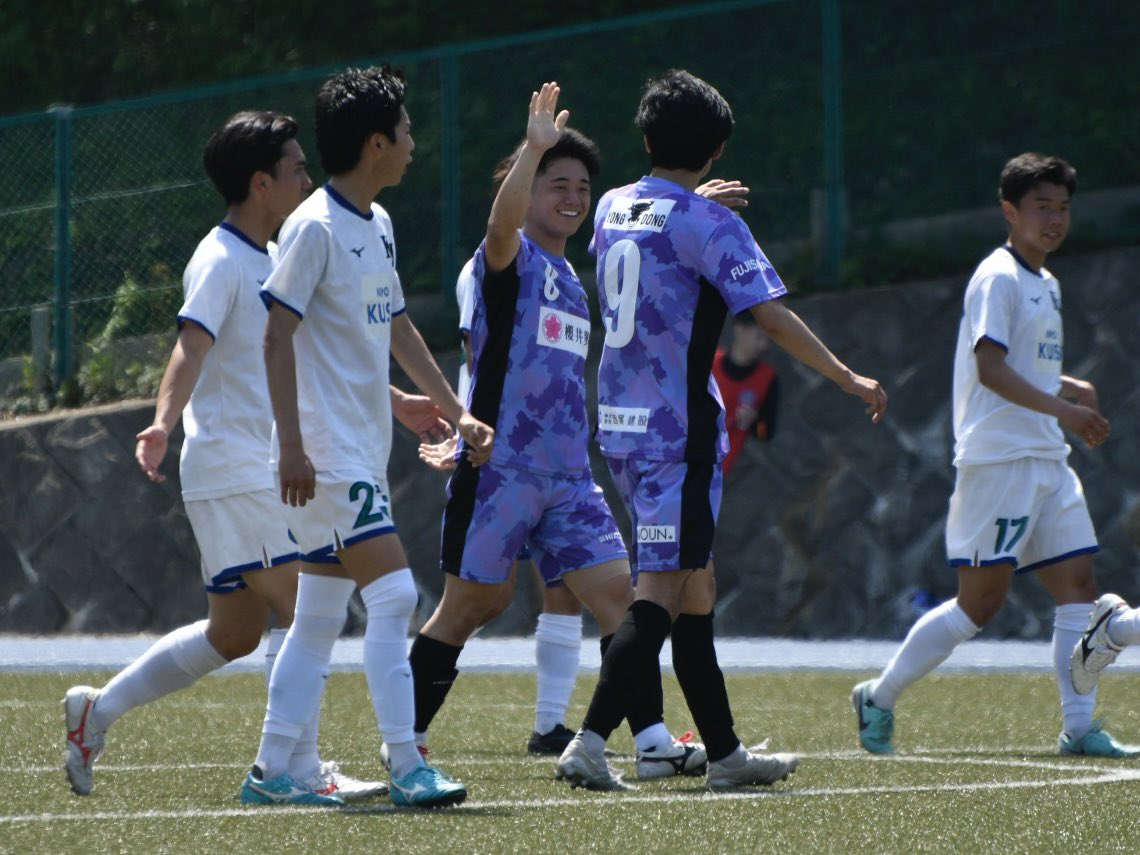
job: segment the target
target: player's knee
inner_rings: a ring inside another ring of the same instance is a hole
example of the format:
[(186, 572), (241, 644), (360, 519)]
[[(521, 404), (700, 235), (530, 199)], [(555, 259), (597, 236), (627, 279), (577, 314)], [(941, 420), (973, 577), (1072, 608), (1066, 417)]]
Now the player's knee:
[(208, 624), (206, 632), (207, 640), (220, 656), (229, 661), (244, 657), (254, 652), (261, 641), (262, 627), (253, 625), (220, 627), (213, 624)]
[(980, 628), (985, 627), (996, 615), (1004, 603), (1005, 597), (1003, 592), (1001, 595), (991, 594), (970, 597), (964, 601), (961, 595), (958, 599), (959, 605), (974, 624)]

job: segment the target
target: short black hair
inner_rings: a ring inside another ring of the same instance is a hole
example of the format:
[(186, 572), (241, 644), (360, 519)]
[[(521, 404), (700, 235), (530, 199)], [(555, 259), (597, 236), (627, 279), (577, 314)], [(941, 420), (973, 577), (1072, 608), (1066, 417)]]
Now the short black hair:
[[(565, 127), (555, 144), (545, 151), (540, 159), (536, 173), (536, 177), (544, 172), (552, 162), (559, 159), (568, 158), (579, 160), (583, 164), (591, 178), (599, 174), (601, 167), (600, 149), (595, 142), (574, 128)], [(515, 150), (497, 165), (492, 175), (492, 192), (497, 193), (507, 175), (518, 159), (526, 143), (525, 139)]]
[(244, 202), (249, 196), (250, 179), (258, 171), (276, 175), (277, 165), (284, 153), (284, 145), (298, 135), (298, 123), (289, 116), (271, 111), (244, 111), (233, 115), (210, 136), (203, 157), (203, 164), (208, 175), (228, 206)]
[(685, 70), (673, 69), (647, 82), (635, 120), (648, 142), (651, 164), (655, 167), (696, 171), (702, 168), (732, 133), (734, 122), (730, 106), (714, 87)]
[(1027, 152), (1010, 159), (1005, 165), (1002, 171), (999, 184), (999, 199), (1017, 206), (1026, 195), (1039, 183), (1050, 183), (1066, 187), (1071, 197), (1075, 194), (1077, 187), (1077, 176), (1075, 168), (1059, 157), (1043, 155), (1035, 152)]
[(335, 176), (352, 170), (359, 162), (364, 143), (372, 134), (382, 133), (394, 142), (396, 138), (395, 128), (400, 121), (406, 88), (402, 72), (386, 64), (363, 69), (351, 68), (327, 78), (317, 95), (315, 124), (316, 142), (322, 168), (327, 174)]

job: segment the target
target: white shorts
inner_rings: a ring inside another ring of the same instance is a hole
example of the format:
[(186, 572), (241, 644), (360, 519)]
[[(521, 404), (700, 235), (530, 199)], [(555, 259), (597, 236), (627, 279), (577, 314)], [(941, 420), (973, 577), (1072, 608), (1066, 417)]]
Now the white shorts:
[(273, 490), (259, 490), (219, 498), (187, 501), (185, 508), (200, 551), (202, 574), (206, 590), (211, 593), (229, 593), (246, 587), (241, 574), (295, 561), (299, 558), (297, 546), (290, 538), (283, 505), (277, 492)]
[(317, 473), (315, 497), (303, 507), (286, 506), (287, 520), (301, 552), (302, 560), (311, 563), (339, 563), (335, 553), (358, 542), (397, 531), (391, 515), (389, 489), (385, 478), (374, 475), (356, 475), (341, 472)]
[(1099, 549), (1080, 479), (1065, 460), (1023, 458), (1010, 462), (959, 467), (946, 525), (946, 546), (950, 566), (981, 566), (1011, 562), (1020, 574), (1082, 554), (1095, 552)]

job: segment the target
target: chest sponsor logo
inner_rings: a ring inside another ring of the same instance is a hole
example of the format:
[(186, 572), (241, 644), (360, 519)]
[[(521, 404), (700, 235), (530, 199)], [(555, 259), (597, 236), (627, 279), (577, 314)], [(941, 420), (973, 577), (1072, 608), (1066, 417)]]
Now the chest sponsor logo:
[(1043, 340), (1038, 341), (1036, 357), (1039, 361), (1051, 362), (1055, 362), (1059, 363), (1063, 361), (1063, 345), (1060, 334), (1056, 329), (1046, 329), (1043, 334)]
[(570, 352), (585, 360), (588, 351), (590, 331), (588, 320), (555, 309), (544, 309), (540, 314), (537, 336), (537, 344), (542, 347), (550, 347)]
[(598, 411), (599, 429), (607, 431), (642, 433), (647, 433), (650, 410), (646, 408), (616, 407), (605, 405), (599, 405)]
[(388, 333), (391, 321), (391, 303), (394, 284), (394, 275), (390, 272), (375, 272), (362, 275), (360, 281), (366, 335), (370, 338), (384, 338)]
[(640, 525), (636, 531), (636, 541), (640, 544), (665, 543), (676, 543), (676, 526), (649, 525)]
[(668, 218), (675, 205), (675, 200), (664, 199), (642, 200), (623, 197), (615, 200), (605, 217), (604, 228), (609, 230), (640, 231), (651, 231), (660, 233), (664, 228)]

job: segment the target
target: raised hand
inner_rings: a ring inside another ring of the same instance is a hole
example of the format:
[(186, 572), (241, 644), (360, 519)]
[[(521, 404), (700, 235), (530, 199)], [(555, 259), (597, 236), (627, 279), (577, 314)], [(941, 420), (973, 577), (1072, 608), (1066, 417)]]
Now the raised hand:
[(527, 128), (527, 142), (544, 151), (556, 144), (568, 120), (569, 113), (566, 109), (556, 113), (560, 87), (554, 82), (542, 84), (540, 91), (532, 93)]

